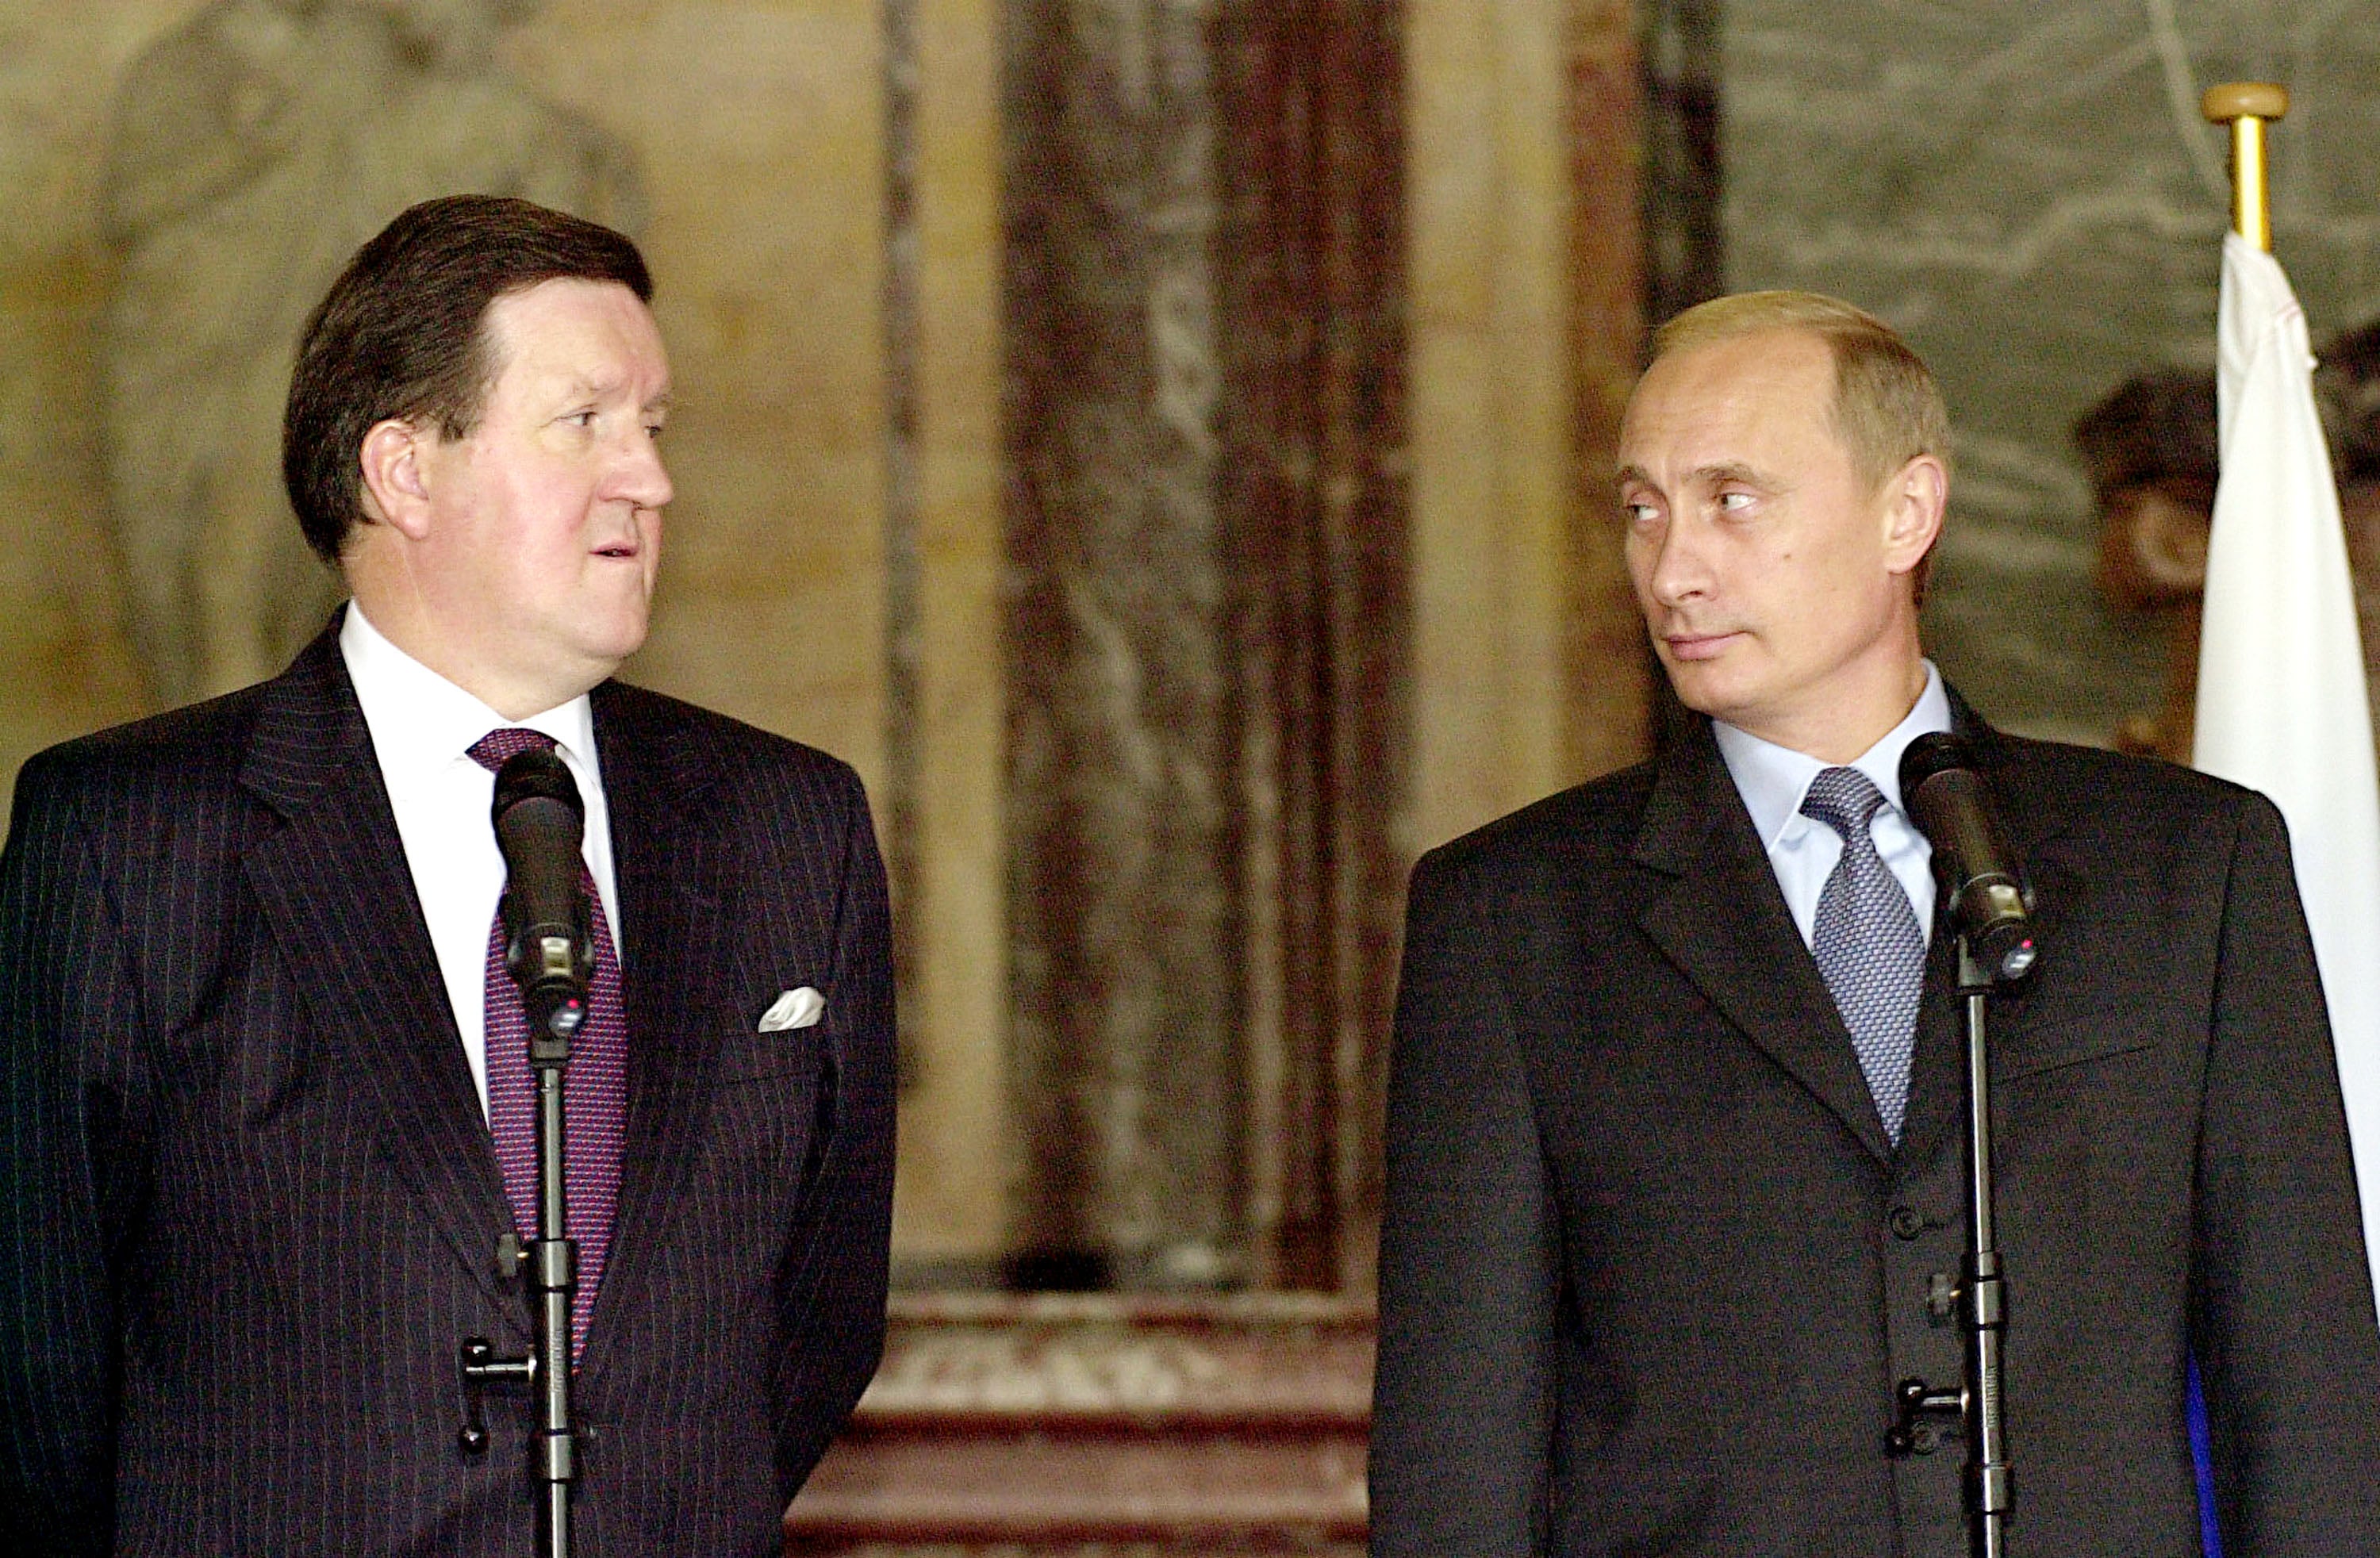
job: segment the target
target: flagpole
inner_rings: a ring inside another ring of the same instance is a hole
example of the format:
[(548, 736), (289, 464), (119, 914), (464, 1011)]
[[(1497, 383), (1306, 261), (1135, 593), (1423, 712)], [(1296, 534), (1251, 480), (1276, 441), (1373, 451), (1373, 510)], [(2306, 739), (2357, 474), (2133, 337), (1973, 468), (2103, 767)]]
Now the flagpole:
[(2266, 181), (2265, 127), (2287, 111), (2288, 94), (2278, 84), (2227, 83), (2204, 93), (2204, 116), (2232, 128), (2236, 233), (2225, 238), (2216, 329), (2221, 467), (2210, 531), (2193, 765), (2265, 794), (2286, 819), (2297, 886), (2318, 964), (2362, 1199), (2367, 1256), (2380, 1288), (2380, 784), (2365, 660), (2335, 481), (2313, 394), (2308, 322), (2274, 257)]
[(2211, 123), (2229, 125), (2232, 134), (2233, 228), (2246, 240), (2268, 254), (2272, 247), (2265, 126), (2285, 116), (2289, 102), (2285, 87), (2274, 83), (2233, 82), (2210, 87), (2202, 97), (2202, 115)]

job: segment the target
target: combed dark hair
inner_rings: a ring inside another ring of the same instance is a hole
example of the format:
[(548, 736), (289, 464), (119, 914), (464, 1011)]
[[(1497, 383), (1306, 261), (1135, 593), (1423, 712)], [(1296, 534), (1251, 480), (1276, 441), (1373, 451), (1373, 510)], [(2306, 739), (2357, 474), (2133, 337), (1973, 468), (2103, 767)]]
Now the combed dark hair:
[(363, 522), (360, 453), (368, 431), (388, 419), (435, 425), (445, 439), (466, 438), (475, 429), (497, 370), (484, 326), (488, 308), (500, 298), (557, 278), (618, 283), (650, 304), (654, 288), (636, 244), (610, 228), (516, 198), (457, 194), (415, 204), (360, 249), (309, 320), (296, 360), (284, 422), (283, 473), (290, 500), (309, 545), (334, 566), (353, 527)]
[(2208, 502), (2219, 473), (2217, 396), (2214, 374), (2201, 371), (2164, 370), (2133, 376), (2089, 408), (2072, 426), (2072, 438), (2101, 505), (2124, 488), (2166, 483), (2205, 489)]
[(2340, 481), (2366, 481), (2380, 478), (2380, 320), (2344, 332), (2327, 343), (2315, 376), (2317, 397), (2333, 436), (2335, 469)]

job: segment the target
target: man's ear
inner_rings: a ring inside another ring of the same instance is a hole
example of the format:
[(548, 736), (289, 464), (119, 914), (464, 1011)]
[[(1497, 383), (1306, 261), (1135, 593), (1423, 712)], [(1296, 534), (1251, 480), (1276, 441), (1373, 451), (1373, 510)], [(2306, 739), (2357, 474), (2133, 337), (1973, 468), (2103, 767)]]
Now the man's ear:
[(1947, 510), (1948, 471), (1940, 457), (1923, 453), (1910, 459), (1888, 481), (1884, 493), (1884, 544), (1888, 567), (1896, 574), (1914, 569), (1934, 545), (1940, 533)]
[(427, 436), (411, 422), (393, 418), (375, 424), (364, 437), (358, 453), (362, 483), (361, 504), (368, 520), (385, 524), (412, 541), (420, 541), (428, 532), (430, 500)]

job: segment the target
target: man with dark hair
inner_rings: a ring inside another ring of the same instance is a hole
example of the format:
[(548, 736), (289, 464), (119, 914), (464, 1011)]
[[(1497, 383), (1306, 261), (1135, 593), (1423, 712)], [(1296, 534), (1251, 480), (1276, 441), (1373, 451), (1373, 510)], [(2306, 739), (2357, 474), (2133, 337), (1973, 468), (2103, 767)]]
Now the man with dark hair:
[(2125, 717), (2113, 734), (2116, 749), (2190, 762), (2193, 745), (2202, 601), (2219, 459), (2214, 373), (2168, 371), (2132, 377), (2078, 418), (2071, 432), (2099, 510), (2101, 529), (2094, 579), (2105, 599), (2120, 610), (2150, 615), (2166, 641), (2167, 675), (2159, 709)]
[(458, 197), (428, 201), (403, 213), (364, 246), (310, 318), (291, 379), (284, 424), (283, 475), (302, 534), (320, 557), (336, 567), (350, 532), (367, 518), (363, 469), (355, 455), (374, 425), (391, 420), (434, 430), (446, 442), (466, 439), (476, 430), (496, 367), (486, 312), (498, 298), (556, 279), (614, 284), (649, 306), (654, 285), (635, 243), (616, 231), (520, 201)]
[(2191, 1360), (2204, 1377), (2217, 1515), (2228, 1558), (2380, 1554), (2380, 1345), (2334, 1056), (2279, 814), (2262, 797), (2168, 764), (2001, 736), (1954, 698), (1920, 649), (1915, 582), (1942, 529), (1949, 475), (1947, 418), (1925, 365), (1882, 322), (1831, 298), (1764, 292), (1706, 303), (1669, 324), (1622, 419), (1618, 474), (1628, 566), (1654, 647), (1685, 711), (1654, 761), (1555, 796), (1427, 855), (1415, 872), (1391, 1068), (1372, 1487), (1376, 1554), (1947, 1558), (1968, 1553), (1961, 1436), (1930, 1420), (1891, 1438), (1900, 1382), (1958, 1388), (1963, 1339), (1953, 1285), (1967, 1245), (1962, 1036), (1929, 844), (1902, 809), (1898, 766), (1921, 734), (1961, 731), (1997, 797), (2009, 847), (2037, 891), (2038, 967), (1993, 1005), (1998, 1247), (2010, 1282), (2004, 1402), (2016, 1491), (2008, 1551), (2023, 1558), (2196, 1558), (2202, 1536), (2184, 1409)]
[(456, 1347), (472, 1335), (521, 1353), (531, 1333), (522, 1282), (497, 1270), (500, 1236), (535, 1227), (531, 1078), (495, 907), (506, 873), (489, 825), (493, 768), (528, 746), (555, 750), (582, 793), (595, 972), (568, 1078), (571, 1235), (578, 1242), (577, 1550), (587, 1554), (762, 1554), (781, 1545), (780, 1515), (873, 1372), (882, 1336), (892, 1162), (892, 988), (884, 877), (856, 777), (826, 755), (609, 678), (644, 637), (670, 483), (656, 445), (670, 396), (644, 263), (619, 234), (518, 201), (461, 196), (414, 207), (359, 252), (310, 323), (288, 402), (285, 470), (310, 542), (343, 570), (354, 599), (282, 676), (225, 698), (51, 749), (24, 768), (0, 875), (0, 1549), (12, 1553), (524, 1553), (533, 1539), (527, 1394), (492, 1393), (483, 1450), (464, 1443)]

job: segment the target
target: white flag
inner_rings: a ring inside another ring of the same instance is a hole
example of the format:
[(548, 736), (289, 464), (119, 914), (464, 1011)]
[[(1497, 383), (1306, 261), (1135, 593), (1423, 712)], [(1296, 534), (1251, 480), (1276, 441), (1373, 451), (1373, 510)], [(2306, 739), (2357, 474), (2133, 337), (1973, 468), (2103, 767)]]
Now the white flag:
[(2218, 330), (2218, 392), (2221, 463), (2208, 561), (2194, 754), (2197, 768), (2265, 792), (2289, 822), (2297, 879), (2323, 978), (2361, 1184), (2366, 1233), (2380, 1286), (2380, 797), (2363, 661), (2338, 495), (2312, 392), (2308, 325), (2278, 262), (2234, 233), (2224, 238)]

